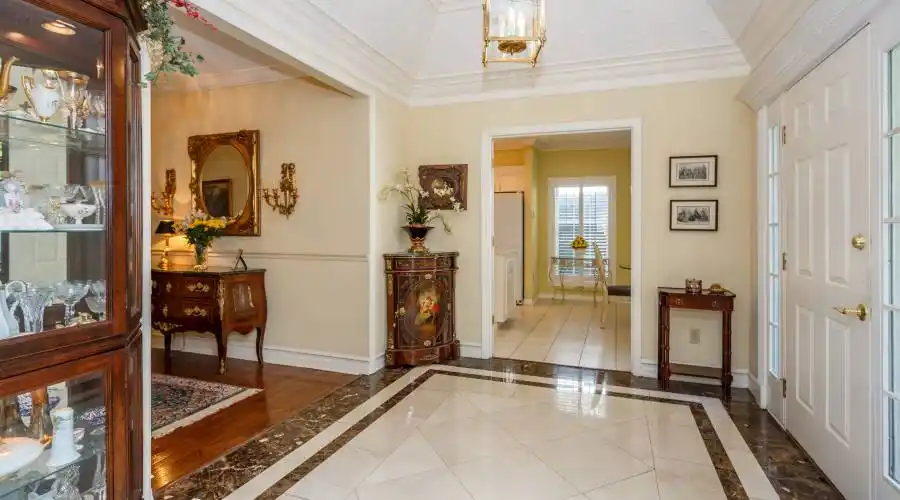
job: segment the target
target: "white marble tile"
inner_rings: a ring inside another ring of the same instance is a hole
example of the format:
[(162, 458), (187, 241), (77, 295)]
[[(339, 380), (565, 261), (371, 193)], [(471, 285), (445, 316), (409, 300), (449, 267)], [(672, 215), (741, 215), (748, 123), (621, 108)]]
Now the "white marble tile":
[(421, 429), (422, 434), (436, 452), (446, 464), (451, 466), (464, 462), (483, 458), (503, 456), (524, 450), (523, 445), (514, 439), (498, 425), (488, 419), (477, 417), (475, 418), (457, 420), (438, 426), (426, 426)]
[(615, 483), (607, 485), (592, 491), (586, 493), (585, 496), (590, 500), (659, 500), (659, 494), (657, 481), (655, 473), (651, 471), (637, 476), (631, 477)]
[(353, 439), (351, 443), (355, 447), (366, 450), (381, 458), (385, 458), (391, 454), (408, 438), (417, 431), (418, 425), (422, 423), (423, 419), (408, 417), (402, 413), (393, 414), (389, 412), (377, 420)]
[(538, 443), (530, 447), (536, 456), (581, 492), (587, 491), (631, 477), (651, 471), (651, 466), (639, 460), (595, 433), (585, 433), (561, 439)]
[(432, 470), (447, 468), (444, 463), (421, 434), (416, 430), (364, 480), (364, 484), (372, 484), (400, 478)]
[(695, 500), (699, 499), (722, 500), (726, 498), (717, 474), (712, 464), (703, 465), (686, 461), (664, 459), (657, 457), (655, 461), (657, 480), (661, 500)]
[(653, 451), (655, 459), (671, 459), (691, 462), (712, 467), (712, 461), (697, 427), (666, 425), (668, 424), (658, 425), (648, 422)]
[(598, 431), (599, 435), (607, 441), (619, 447), (633, 457), (643, 462), (649, 466), (654, 467), (654, 462), (653, 451), (647, 422), (643, 419), (636, 419), (606, 427)]
[(520, 443), (529, 444), (561, 438), (581, 433), (583, 429), (577, 416), (561, 412), (556, 406), (548, 404), (539, 404), (492, 413), (488, 415), (490, 419)]
[(472, 497), (454, 474), (447, 469), (439, 469), (376, 484), (367, 484), (359, 487), (357, 491), (358, 500), (389, 500), (412, 499), (443, 500), (472, 500)]
[(476, 500), (514, 499), (519, 500), (563, 500), (578, 493), (575, 488), (542, 462), (529, 452), (521, 452), (500, 458), (494, 457), (463, 463), (452, 468), (453, 472)]
[(367, 451), (348, 446), (344, 446), (312, 471), (299, 482), (290, 488), (287, 493), (308, 500), (333, 500), (345, 498), (373, 471), (380, 465), (382, 459)]

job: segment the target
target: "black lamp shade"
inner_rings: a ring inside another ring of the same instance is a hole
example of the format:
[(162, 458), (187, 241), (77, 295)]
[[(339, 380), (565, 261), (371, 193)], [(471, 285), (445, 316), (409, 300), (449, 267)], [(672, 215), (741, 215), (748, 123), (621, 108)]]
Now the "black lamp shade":
[(172, 220), (161, 220), (157, 226), (154, 234), (167, 235), (172, 235), (177, 234), (175, 226), (175, 222)]

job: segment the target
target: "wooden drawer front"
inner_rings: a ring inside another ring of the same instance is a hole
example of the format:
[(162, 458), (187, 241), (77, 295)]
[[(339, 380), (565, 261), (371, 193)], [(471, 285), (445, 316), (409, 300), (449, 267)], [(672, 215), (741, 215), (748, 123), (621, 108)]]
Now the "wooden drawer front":
[(449, 270), (455, 268), (455, 257), (451, 255), (434, 255), (425, 257), (409, 259), (389, 259), (386, 265), (386, 269), (397, 271), (417, 271), (421, 272), (432, 271)]
[(667, 296), (667, 303), (669, 307), (678, 308), (716, 310), (732, 310), (732, 304), (733, 298), (723, 296), (697, 295), (671, 295)]
[[(158, 274), (152, 274), (151, 279), (151, 295), (154, 296), (164, 297), (168, 295), (172, 295), (174, 289), (173, 277), (162, 273)], [(174, 281), (178, 282), (177, 277)]]
[(213, 298), (216, 294), (217, 280), (214, 278), (199, 276), (188, 276), (181, 277), (179, 289), (176, 294), (183, 297)]

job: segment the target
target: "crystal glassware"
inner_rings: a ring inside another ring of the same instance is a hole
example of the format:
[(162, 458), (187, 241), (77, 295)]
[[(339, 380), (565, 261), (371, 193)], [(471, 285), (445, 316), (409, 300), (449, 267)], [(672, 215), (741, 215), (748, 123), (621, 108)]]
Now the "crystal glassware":
[[(18, 280), (8, 282), (5, 286), (6, 295), (11, 302), (9, 306), (11, 313), (15, 319), (16, 310), (20, 308), (25, 294), (27, 290), (27, 285), (25, 282)], [(25, 313), (23, 308), (23, 318)], [(23, 325), (27, 328), (27, 325)]]
[(102, 280), (94, 280), (90, 282), (90, 289), (93, 294), (104, 301), (106, 300), (106, 281), (101, 279)]
[(89, 289), (89, 284), (84, 281), (79, 281), (64, 281), (57, 284), (54, 288), (55, 295), (58, 300), (62, 301), (65, 307), (64, 325), (68, 325), (74, 317), (74, 311), (75, 305), (85, 297)]
[(34, 333), (43, 331), (43, 320), (45, 307), (53, 295), (54, 291), (52, 287), (41, 285), (35, 285), (29, 284), (25, 292), (22, 297), (21, 304), (23, 310), (27, 331)]
[(101, 321), (106, 320), (106, 301), (105, 297), (102, 298), (96, 295), (85, 297), (85, 301), (90, 311), (94, 314), (98, 316)]

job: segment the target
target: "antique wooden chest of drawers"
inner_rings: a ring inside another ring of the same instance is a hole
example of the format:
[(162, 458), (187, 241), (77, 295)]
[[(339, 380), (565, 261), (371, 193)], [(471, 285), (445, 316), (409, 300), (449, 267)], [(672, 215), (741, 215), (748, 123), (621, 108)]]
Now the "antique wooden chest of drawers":
[(455, 275), (457, 268), (458, 252), (435, 252), (431, 253), (396, 253), (384, 255), (386, 280), (387, 327), (386, 366), (416, 365), (436, 363), (459, 358), (459, 342), (456, 337), (455, 326)]
[(220, 365), (219, 372), (224, 374), (227, 355), (227, 342), (229, 334), (235, 331), (245, 335), (257, 329), (256, 352), (259, 363), (263, 362), (262, 352), (267, 316), (267, 305), (265, 287), (265, 270), (257, 269), (234, 271), (227, 268), (220, 270), (195, 271), (188, 269), (153, 270), (151, 277), (151, 315), (152, 327), (164, 334), (166, 354), (171, 352), (171, 334), (183, 332), (210, 332), (216, 337)]

